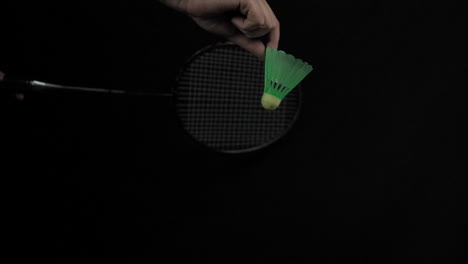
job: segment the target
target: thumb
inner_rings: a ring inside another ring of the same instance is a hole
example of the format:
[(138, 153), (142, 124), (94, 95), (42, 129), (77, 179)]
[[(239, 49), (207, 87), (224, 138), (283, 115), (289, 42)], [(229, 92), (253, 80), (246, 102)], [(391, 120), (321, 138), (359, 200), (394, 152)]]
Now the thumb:
[(264, 43), (260, 40), (247, 38), (247, 37), (240, 33), (238, 33), (227, 38), (229, 40), (244, 49), (258, 57), (259, 60), (264, 61), (265, 59), (265, 50), (266, 48)]

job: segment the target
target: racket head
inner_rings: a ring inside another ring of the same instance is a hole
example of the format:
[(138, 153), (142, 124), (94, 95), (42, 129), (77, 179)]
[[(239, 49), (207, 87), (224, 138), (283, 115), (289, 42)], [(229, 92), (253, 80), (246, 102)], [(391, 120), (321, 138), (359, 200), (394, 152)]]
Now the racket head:
[(265, 110), (261, 104), (264, 87), (264, 64), (256, 57), (233, 43), (217, 43), (203, 48), (190, 57), (182, 67), (176, 79), (176, 83), (173, 89), (175, 111), (180, 125), (189, 137), (203, 147), (217, 152), (229, 154), (238, 154), (254, 152), (268, 147), (287, 135), (297, 120), (302, 106), (302, 93), (300, 84), (283, 100), (279, 108), (274, 111)]

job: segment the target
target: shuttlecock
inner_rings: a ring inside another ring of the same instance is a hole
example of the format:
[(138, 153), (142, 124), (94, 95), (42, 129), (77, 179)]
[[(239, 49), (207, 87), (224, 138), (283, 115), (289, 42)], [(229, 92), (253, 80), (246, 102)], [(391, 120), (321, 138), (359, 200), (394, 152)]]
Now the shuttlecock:
[(261, 103), (264, 108), (268, 110), (276, 110), (288, 93), (292, 91), (313, 69), (308, 63), (294, 57), (282, 51), (267, 47), (266, 51), (265, 68), (265, 79), (264, 92)]

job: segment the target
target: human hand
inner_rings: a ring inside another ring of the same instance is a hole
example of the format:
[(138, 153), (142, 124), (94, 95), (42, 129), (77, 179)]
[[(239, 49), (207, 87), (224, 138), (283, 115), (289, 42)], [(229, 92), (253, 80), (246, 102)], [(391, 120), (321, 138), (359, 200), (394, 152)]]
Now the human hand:
[[(19, 101), (23, 101), (24, 99), (24, 94), (18, 93), (16, 95), (15, 93), (15, 98)], [(5, 76), (5, 75), (1, 70), (0, 72), (0, 82), (4, 80)]]
[(173, 0), (160, 0), (175, 9), (186, 13), (202, 28), (209, 32), (222, 36), (257, 56), (260, 60), (264, 60), (266, 47), (278, 48), (280, 36), (280, 25), (278, 20), (268, 4), (265, 0), (181, 0), (177, 1)]

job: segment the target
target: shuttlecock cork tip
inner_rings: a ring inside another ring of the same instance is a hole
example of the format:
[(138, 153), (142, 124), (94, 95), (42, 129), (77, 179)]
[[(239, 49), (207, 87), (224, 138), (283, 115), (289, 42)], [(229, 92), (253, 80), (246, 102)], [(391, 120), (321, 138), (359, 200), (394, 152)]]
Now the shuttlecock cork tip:
[(274, 110), (278, 108), (281, 103), (282, 100), (275, 96), (271, 95), (267, 93), (264, 93), (262, 97), (261, 105), (267, 110)]

